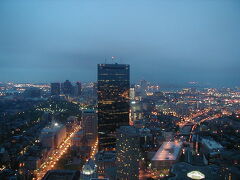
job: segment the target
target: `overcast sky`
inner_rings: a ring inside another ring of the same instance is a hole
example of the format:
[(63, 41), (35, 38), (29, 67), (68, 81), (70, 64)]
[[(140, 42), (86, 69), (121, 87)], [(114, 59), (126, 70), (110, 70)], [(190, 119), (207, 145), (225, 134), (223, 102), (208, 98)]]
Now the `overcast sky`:
[(45, 82), (62, 81), (66, 79), (74, 81), (96, 81), (97, 63), (104, 63), (106, 58), (108, 63), (112, 62), (111, 57), (115, 56), (118, 63), (127, 63), (131, 65), (131, 78), (133, 82), (140, 79), (144, 79), (156, 82), (173, 84), (191, 81), (196, 81), (218, 85), (240, 85), (240, 0), (234, 0), (37, 0), (0, 0), (0, 81), (35, 82)]

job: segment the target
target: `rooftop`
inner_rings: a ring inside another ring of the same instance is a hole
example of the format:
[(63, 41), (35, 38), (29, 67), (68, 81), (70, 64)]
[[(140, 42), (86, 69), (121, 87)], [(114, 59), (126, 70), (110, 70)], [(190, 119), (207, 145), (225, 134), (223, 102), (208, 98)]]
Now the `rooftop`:
[(152, 159), (153, 161), (166, 160), (176, 160), (178, 156), (179, 152), (180, 153), (182, 146), (182, 142), (175, 141), (173, 142), (164, 142), (160, 148), (158, 150)]
[(116, 152), (114, 151), (99, 151), (96, 155), (96, 161), (107, 162), (114, 162), (116, 158)]
[[(169, 180), (180, 180), (190, 179), (189, 176), (196, 179), (202, 179), (203, 175), (205, 178), (203, 179), (210, 180), (217, 180), (222, 179), (220, 171), (220, 167), (216, 166), (216, 165), (198, 166), (194, 166), (190, 164), (184, 162), (180, 162), (175, 164), (174, 164), (171, 170), (172, 173), (176, 175), (174, 176), (169, 178)], [(199, 173), (196, 174), (196, 172), (200, 172), (201, 174), (199, 177)]]
[(213, 140), (207, 139), (202, 139), (202, 143), (206, 145), (209, 149), (221, 149), (224, 147), (222, 145), (217, 142)]
[(136, 127), (130, 126), (119, 126), (121, 127), (117, 129), (117, 132), (121, 134), (124, 134), (130, 136), (138, 136), (139, 134), (138, 129), (134, 128)]
[(93, 109), (86, 109), (84, 110), (81, 111), (85, 114), (88, 113), (95, 113), (97, 112)]
[(54, 133), (58, 131), (62, 128), (64, 127), (64, 126), (58, 123), (52, 123), (51, 125), (44, 128), (43, 128), (41, 132), (44, 133)]
[(78, 180), (80, 177), (80, 173), (79, 171), (71, 170), (52, 170), (48, 171), (46, 175), (43, 178), (43, 180)]

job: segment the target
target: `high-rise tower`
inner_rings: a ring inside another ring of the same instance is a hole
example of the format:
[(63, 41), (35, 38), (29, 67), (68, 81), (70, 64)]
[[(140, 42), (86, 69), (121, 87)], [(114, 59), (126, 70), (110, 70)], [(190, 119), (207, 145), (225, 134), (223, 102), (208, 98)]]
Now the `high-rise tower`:
[(77, 82), (75, 86), (74, 87), (74, 94), (76, 97), (80, 97), (82, 92), (82, 87), (81, 82)]
[(116, 129), (122, 126), (129, 124), (129, 90), (130, 86), (129, 77), (129, 65), (123, 64), (119, 64), (98, 64), (98, 130), (99, 146), (99, 150), (110, 150), (115, 148), (116, 142)]
[(60, 83), (51, 83), (51, 95), (54, 96), (59, 96), (60, 94)]
[(83, 110), (82, 113), (82, 125), (84, 132), (84, 134), (87, 138), (89, 142), (93, 145), (93, 142), (94, 144), (97, 138), (97, 132), (98, 134), (97, 127), (97, 115), (95, 111), (93, 110), (87, 109), (89, 110)]
[(139, 171), (140, 151), (140, 138), (138, 129), (132, 126), (122, 126), (117, 130), (116, 151), (116, 155), (117, 175), (117, 179), (122, 180), (127, 180), (129, 179), (134, 180), (138, 180), (139, 178)]
[(68, 95), (72, 95), (73, 91), (73, 87), (70, 81), (68, 80), (67, 80), (62, 84), (62, 88), (61, 86), (63, 93), (63, 94)]

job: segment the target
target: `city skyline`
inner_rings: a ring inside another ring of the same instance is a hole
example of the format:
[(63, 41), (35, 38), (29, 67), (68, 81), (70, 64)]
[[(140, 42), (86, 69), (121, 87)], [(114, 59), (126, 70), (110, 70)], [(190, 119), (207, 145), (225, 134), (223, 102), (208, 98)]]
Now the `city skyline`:
[(119, 1), (109, 0), (10, 0), (1, 0), (0, 6), (0, 179), (31, 180), (169, 180), (201, 179), (214, 180), (239, 179), (240, 175), (240, 80), (240, 0), (123, 0)]
[(159, 1), (147, 2), (142, 0), (129, 2), (114, 2), (107, 0), (102, 2), (94, 1), (64, 1), (58, 2), (54, 1), (32, 2), (26, 0), (21, 2), (13, 1), (14, 2), (2, 1), (0, 8), (1, 28), (0, 57), (1, 61), (0, 74), (0, 81), (33, 82), (52, 82), (67, 79), (74, 81), (96, 81), (96, 64), (105, 63), (106, 58), (108, 63), (112, 62), (112, 56), (116, 56), (114, 62), (131, 64), (132, 68), (131, 81), (136, 82), (139, 78), (159, 83), (181, 84), (190, 81), (197, 81), (201, 83), (223, 86), (239, 86), (239, 62), (240, 54), (239, 50), (240, 26), (238, 22), (240, 14), (238, 1), (230, 0), (192, 2), (188, 0), (176, 1)]

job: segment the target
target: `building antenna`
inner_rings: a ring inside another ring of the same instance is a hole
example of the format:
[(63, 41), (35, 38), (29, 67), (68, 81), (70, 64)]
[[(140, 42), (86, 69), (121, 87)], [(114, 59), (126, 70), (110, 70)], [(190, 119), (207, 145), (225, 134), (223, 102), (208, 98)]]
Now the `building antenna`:
[(107, 62), (107, 60), (105, 56), (105, 65)]

